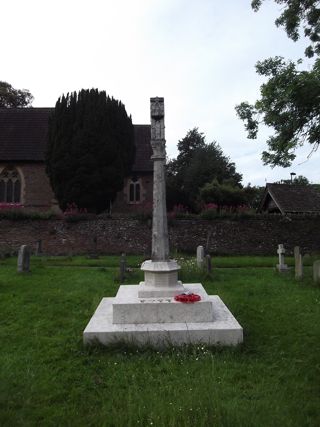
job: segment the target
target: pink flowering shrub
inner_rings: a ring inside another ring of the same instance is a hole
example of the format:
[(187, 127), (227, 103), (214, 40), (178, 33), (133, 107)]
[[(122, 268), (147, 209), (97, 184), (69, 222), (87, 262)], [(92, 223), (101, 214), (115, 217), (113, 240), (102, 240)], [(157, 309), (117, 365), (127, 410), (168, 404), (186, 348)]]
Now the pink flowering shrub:
[(213, 203), (208, 203), (210, 204), (203, 205), (200, 215), (201, 218), (204, 219), (209, 220), (217, 218), (228, 217), (246, 216), (250, 214), (254, 214), (247, 205), (223, 205), (219, 206)]
[(218, 209), (218, 205), (214, 203), (208, 203), (203, 206), (203, 210), (216, 210)]
[(82, 214), (87, 214), (87, 209), (85, 208), (81, 208), (79, 209), (77, 205), (74, 203), (70, 203), (68, 204), (66, 209), (63, 213), (63, 215), (67, 217), (68, 216), (72, 216)]
[(63, 213), (63, 218), (68, 222), (77, 222), (82, 220), (86, 220), (93, 217), (94, 215), (88, 213), (86, 208), (78, 208), (78, 206), (74, 203), (68, 203), (66, 209)]
[(130, 209), (129, 213), (131, 214), (133, 218), (143, 221), (144, 221), (148, 220), (152, 218), (152, 214), (153, 206), (152, 202), (145, 202), (142, 204), (134, 204), (130, 205)]
[(20, 203), (16, 203), (0, 202), (0, 209), (3, 210), (20, 209), (25, 207)]
[(181, 204), (177, 204), (173, 207), (172, 211), (168, 212), (167, 216), (168, 216), (169, 219), (185, 218), (190, 216), (190, 213), (187, 207)]

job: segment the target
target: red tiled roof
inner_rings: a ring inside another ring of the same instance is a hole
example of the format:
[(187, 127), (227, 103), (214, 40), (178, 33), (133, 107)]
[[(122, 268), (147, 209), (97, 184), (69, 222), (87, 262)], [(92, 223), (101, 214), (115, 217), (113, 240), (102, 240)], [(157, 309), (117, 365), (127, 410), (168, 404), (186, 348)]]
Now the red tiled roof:
[[(47, 140), (48, 124), (48, 117), (54, 108), (12, 108), (8, 109), (0, 108), (0, 161), (38, 161), (43, 162), (45, 158), (45, 153)], [(150, 125), (134, 125), (134, 131), (136, 150), (136, 154), (135, 161), (132, 168), (133, 172), (153, 172), (153, 165), (151, 160), (152, 150), (150, 143), (151, 134)]]

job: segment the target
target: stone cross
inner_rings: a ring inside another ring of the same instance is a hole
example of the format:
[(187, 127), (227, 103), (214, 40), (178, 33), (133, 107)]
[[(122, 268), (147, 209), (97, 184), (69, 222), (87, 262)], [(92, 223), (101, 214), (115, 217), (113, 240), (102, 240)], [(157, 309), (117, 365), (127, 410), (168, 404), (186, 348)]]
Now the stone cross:
[(204, 247), (202, 246), (198, 246), (197, 249), (197, 264), (198, 268), (202, 268), (204, 264)]
[(29, 272), (30, 270), (30, 250), (28, 246), (26, 245), (22, 245), (20, 248), (18, 253), (17, 270), (20, 273)]
[(165, 261), (169, 260), (169, 248), (168, 231), (166, 205), (165, 167), (166, 156), (164, 126), (164, 98), (155, 97), (150, 99), (151, 121), (151, 144), (153, 151), (152, 159), (154, 163), (154, 175), (153, 198), (152, 247), (152, 261)]
[(151, 125), (151, 144), (153, 153), (151, 158), (154, 164), (153, 171), (153, 208), (152, 231), (152, 253), (151, 260), (145, 260), (141, 266), (141, 270), (144, 271), (144, 281), (139, 283), (138, 296), (140, 298), (171, 297), (183, 293), (185, 289), (178, 277), (178, 272), (181, 268), (176, 261), (169, 258), (169, 245), (166, 203), (165, 169), (166, 153), (165, 147), (164, 106), (164, 98), (154, 97), (150, 99)]
[(277, 264), (277, 268), (279, 271), (280, 272), (289, 270), (286, 264), (284, 263), (284, 259), (285, 249), (283, 244), (279, 244), (278, 247), (277, 252), (279, 256), (279, 263)]
[(313, 279), (314, 283), (319, 285), (320, 283), (320, 260), (316, 260), (318, 261), (314, 261), (313, 266)]
[(301, 255), (299, 246), (295, 246), (294, 249), (295, 270), (295, 278), (299, 280), (300, 279), (303, 277), (303, 266), (302, 255)]

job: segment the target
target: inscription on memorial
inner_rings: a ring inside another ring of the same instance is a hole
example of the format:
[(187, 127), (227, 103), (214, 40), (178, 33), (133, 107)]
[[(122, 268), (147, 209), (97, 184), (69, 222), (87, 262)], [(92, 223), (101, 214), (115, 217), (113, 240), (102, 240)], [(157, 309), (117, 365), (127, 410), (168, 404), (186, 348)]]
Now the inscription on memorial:
[(144, 302), (151, 303), (169, 303), (173, 301), (172, 298), (163, 298), (153, 299), (150, 298), (146, 299), (140, 299), (139, 302), (142, 303), (146, 303)]

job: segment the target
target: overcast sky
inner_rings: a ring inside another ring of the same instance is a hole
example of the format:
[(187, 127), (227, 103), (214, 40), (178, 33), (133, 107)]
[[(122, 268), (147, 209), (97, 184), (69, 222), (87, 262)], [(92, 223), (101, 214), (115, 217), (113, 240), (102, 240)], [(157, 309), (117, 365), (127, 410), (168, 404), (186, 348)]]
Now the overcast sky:
[[(285, 169), (262, 166), (261, 153), (266, 147), (265, 142), (272, 129), (261, 130), (258, 140), (248, 140), (242, 123), (235, 114), (235, 105), (245, 100), (253, 102), (257, 99), (262, 78), (256, 75), (254, 65), (259, 60), (278, 55), (291, 59), (303, 57), (305, 40), (295, 43), (288, 39), (283, 29), (276, 28), (274, 21), (282, 9), (272, 1), (266, 2), (257, 14), (252, 11), (249, 0), (26, 0), (0, 0), (2, 17), (0, 26), (1, 52), (0, 80), (6, 81), (16, 88), (28, 88), (35, 97), (33, 107), (53, 107), (60, 94), (87, 88), (97, 88), (122, 101), (135, 124), (150, 124), (149, 97), (161, 96), (165, 98), (165, 115), (167, 150), (169, 157), (177, 156), (176, 143), (185, 136), (188, 130), (196, 127), (206, 135), (207, 142), (217, 141), (225, 154), (236, 164), (237, 171), (243, 174), (243, 183), (257, 185), (290, 178), (290, 172), (307, 176), (312, 182), (319, 182), (319, 166), (320, 152), (307, 161), (310, 147), (302, 148), (293, 166)], [(304, 68), (310, 67), (311, 61), (305, 59)]]

